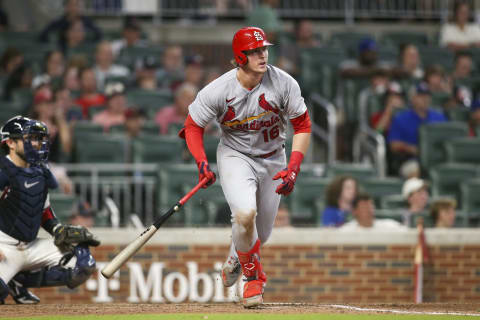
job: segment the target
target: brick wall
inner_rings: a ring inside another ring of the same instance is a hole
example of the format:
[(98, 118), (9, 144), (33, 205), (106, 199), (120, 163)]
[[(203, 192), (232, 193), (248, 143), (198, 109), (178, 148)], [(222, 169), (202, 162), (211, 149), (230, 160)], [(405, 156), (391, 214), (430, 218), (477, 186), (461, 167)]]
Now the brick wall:
[[(265, 301), (286, 302), (311, 302), (315, 303), (336, 302), (412, 302), (414, 273), (413, 257), (415, 244), (410, 239), (409, 243), (378, 244), (378, 239), (369, 244), (360, 239), (360, 244), (351, 243), (319, 244), (312, 238), (312, 243), (290, 244), (286, 241), (274, 241), (262, 249), (262, 260), (269, 280), (265, 295)], [(158, 244), (163, 241), (159, 239), (141, 250), (131, 261), (135, 265), (125, 266), (121, 269), (119, 278), (108, 282), (102, 277), (102, 284), (97, 274), (87, 283), (76, 289), (56, 288), (33, 289), (45, 303), (89, 303), (99, 299), (105, 301), (107, 296), (115, 302), (128, 302), (137, 297), (137, 301), (169, 302), (168, 296), (177, 296), (182, 289), (178, 280), (166, 279), (169, 274), (174, 273), (190, 282), (187, 262), (194, 262), (198, 268), (198, 273), (208, 273), (213, 287), (209, 300), (228, 301), (228, 292), (218, 285), (218, 264), (215, 271), (215, 263), (223, 261), (228, 249), (228, 243), (211, 244), (175, 244), (174, 238), (169, 244)], [(461, 302), (480, 302), (480, 244), (473, 244), (471, 240), (466, 244), (429, 244), (433, 263), (425, 267), (425, 301), (444, 302), (450, 301)], [(124, 245), (120, 244), (105, 244), (93, 250), (94, 257), (101, 263), (109, 261)], [(151, 272), (151, 283), (148, 289), (148, 275), (154, 262), (163, 262), (162, 266), (155, 269), (161, 275), (157, 277), (158, 286), (154, 284), (154, 277)], [(143, 270), (143, 288), (145, 297), (141, 297), (142, 284), (135, 283), (134, 269)], [(205, 287), (204, 282), (200, 281), (197, 292), (201, 295)], [(354, 235), (349, 238), (343, 233), (342, 239), (355, 239)], [(168, 289), (169, 280), (171, 292), (167, 293)], [(108, 291), (100, 289), (108, 286)], [(182, 290), (191, 290), (188, 286)], [(181, 301), (189, 301), (188, 297)]]

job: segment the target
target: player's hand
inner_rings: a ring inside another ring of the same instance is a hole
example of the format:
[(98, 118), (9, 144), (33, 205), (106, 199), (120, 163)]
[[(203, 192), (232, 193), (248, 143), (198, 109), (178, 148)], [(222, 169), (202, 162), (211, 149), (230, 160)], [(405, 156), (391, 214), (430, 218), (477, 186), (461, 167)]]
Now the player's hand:
[(285, 168), (285, 169), (277, 173), (273, 178), (273, 180), (277, 180), (281, 178), (282, 178), (283, 182), (277, 187), (276, 192), (277, 193), (282, 195), (287, 196), (293, 191), (297, 176), (298, 172), (296, 170), (289, 168)]
[(214, 172), (210, 169), (208, 162), (205, 160), (198, 163), (199, 175), (199, 182), (203, 180), (204, 178), (208, 178), (208, 180), (206, 184), (201, 187), (204, 188), (204, 189), (216, 182), (216, 176)]

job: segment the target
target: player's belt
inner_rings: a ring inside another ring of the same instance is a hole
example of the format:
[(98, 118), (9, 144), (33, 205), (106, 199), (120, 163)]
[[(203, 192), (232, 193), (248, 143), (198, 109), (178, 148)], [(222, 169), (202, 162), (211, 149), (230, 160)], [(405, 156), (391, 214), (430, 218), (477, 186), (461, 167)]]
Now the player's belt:
[(268, 158), (274, 155), (277, 151), (278, 150), (274, 150), (274, 151), (261, 155), (254, 156), (257, 158)]

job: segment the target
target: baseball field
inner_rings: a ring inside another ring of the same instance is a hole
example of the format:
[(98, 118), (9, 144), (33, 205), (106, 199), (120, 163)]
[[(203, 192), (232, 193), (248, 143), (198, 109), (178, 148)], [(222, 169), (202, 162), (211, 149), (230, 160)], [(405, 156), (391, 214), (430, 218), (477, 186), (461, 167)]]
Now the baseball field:
[(1, 307), (0, 319), (31, 320), (39, 319), (58, 320), (123, 320), (174, 320), (241, 320), (245, 319), (254, 320), (328, 320), (367, 320), (392, 320), (397, 319), (414, 320), (447, 319), (451, 320), (462, 319), (480, 319), (480, 304), (442, 304), (438, 303), (414, 304), (353, 304), (349, 305), (331, 304), (274, 303), (267, 303), (257, 309), (245, 309), (239, 304), (231, 303), (209, 304), (139, 304), (118, 303), (114, 304), (54, 304), (26, 305), (20, 306), (12, 304), (8, 304)]

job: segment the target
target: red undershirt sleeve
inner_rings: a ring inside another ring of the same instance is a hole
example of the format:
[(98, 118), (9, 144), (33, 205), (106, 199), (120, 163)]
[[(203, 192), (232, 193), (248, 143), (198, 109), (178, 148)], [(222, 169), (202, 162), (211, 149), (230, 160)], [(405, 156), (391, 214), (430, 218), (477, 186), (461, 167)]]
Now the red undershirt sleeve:
[(179, 132), (179, 136), (185, 139), (189, 150), (195, 159), (197, 163), (208, 160), (205, 153), (203, 141), (204, 129), (196, 124), (189, 114), (184, 124), (184, 128)]
[(298, 117), (290, 120), (294, 130), (294, 134), (303, 133), (310, 133), (311, 131), (311, 121), (307, 111), (305, 113)]

